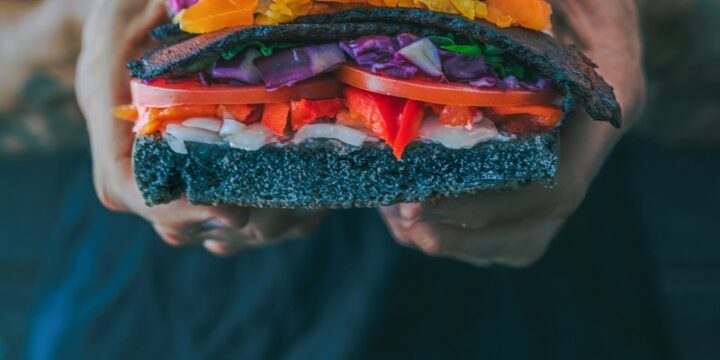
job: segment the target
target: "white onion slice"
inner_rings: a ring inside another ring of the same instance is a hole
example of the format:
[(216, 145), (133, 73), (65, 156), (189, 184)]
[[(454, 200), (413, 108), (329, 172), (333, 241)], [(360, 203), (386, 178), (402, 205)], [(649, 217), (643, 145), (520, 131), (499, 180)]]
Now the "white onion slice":
[(170, 124), (166, 126), (165, 132), (171, 135), (181, 141), (187, 141), (208, 144), (213, 144), (215, 145), (224, 144), (223, 140), (217, 133), (203, 129), (187, 127), (175, 124)]
[(171, 135), (167, 133), (164, 133), (163, 136), (164, 139), (168, 144), (173, 151), (180, 154), (188, 154), (188, 152), (184, 142)]
[(443, 124), (438, 121), (437, 116), (432, 116), (425, 119), (419, 131), (419, 138), (439, 143), (448, 148), (453, 149), (466, 149), (471, 148), (477, 144), (494, 138), (499, 134), (494, 124), (488, 119), (484, 119), (470, 126), (450, 126)]
[(300, 143), (308, 139), (319, 138), (324, 138), (335, 139), (347, 144), (358, 147), (362, 145), (368, 137), (364, 132), (347, 126), (335, 124), (310, 124), (302, 127), (295, 135), (293, 139), (293, 143)]
[(247, 127), (246, 125), (231, 118), (225, 118), (222, 123), (222, 125), (219, 131), (220, 136), (224, 138), (237, 133), (244, 131)]
[(231, 147), (251, 151), (258, 150), (264, 145), (277, 142), (277, 138), (274, 134), (261, 124), (257, 123), (246, 127), (241, 131), (235, 132), (225, 137), (225, 140), (228, 141)]
[(396, 53), (399, 54), (406, 60), (413, 64), (429, 75), (435, 77), (441, 77), (443, 76), (441, 60), (439, 54), (439, 50), (429, 38), (424, 38), (404, 47)]
[(182, 125), (186, 127), (208, 130), (208, 131), (217, 132), (221, 129), (221, 121), (215, 118), (197, 117), (199, 118), (190, 118), (184, 121), (183, 121)]

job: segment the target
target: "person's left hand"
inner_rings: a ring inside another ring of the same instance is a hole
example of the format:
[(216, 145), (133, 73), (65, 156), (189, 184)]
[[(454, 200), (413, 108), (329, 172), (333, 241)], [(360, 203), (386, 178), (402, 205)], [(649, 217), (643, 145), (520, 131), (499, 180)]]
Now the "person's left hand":
[(453, 258), (478, 266), (497, 264), (518, 267), (530, 265), (542, 256), (554, 236), (581, 202), (592, 180), (608, 153), (624, 131), (631, 127), (643, 101), (644, 81), (641, 65), (640, 46), (636, 8), (632, 0), (557, 0), (554, 9), (562, 15), (567, 28), (555, 29), (560, 38), (574, 42), (599, 65), (599, 71), (614, 88), (625, 115), (625, 127), (619, 131), (602, 122), (594, 122), (583, 112), (574, 113), (563, 128), (559, 170), (556, 186), (550, 189), (536, 184), (513, 192), (489, 192), (455, 198), (447, 198), (424, 203), (401, 204), (381, 209), (382, 216), (399, 243), (418, 248), (428, 254)]

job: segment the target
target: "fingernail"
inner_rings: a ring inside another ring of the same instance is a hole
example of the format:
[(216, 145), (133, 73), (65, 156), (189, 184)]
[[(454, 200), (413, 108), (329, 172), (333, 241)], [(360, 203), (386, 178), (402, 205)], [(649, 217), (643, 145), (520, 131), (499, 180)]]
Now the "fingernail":
[(215, 218), (211, 218), (205, 221), (200, 224), (201, 232), (203, 232), (228, 227), (228, 226), (225, 222), (220, 219), (216, 217)]
[(204, 240), (203, 245), (206, 249), (212, 253), (217, 254), (223, 254), (225, 251), (225, 245), (222, 243), (218, 241), (214, 240)]
[(400, 217), (406, 220), (415, 220), (419, 216), (420, 212), (420, 208), (419, 204), (399, 204), (399, 211)]

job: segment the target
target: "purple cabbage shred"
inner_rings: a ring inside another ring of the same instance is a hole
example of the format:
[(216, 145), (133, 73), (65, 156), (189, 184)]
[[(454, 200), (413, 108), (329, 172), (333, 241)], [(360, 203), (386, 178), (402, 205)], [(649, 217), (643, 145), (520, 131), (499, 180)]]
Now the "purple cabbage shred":
[(200, 0), (168, 0), (167, 5), (171, 12), (175, 14), (196, 4)]

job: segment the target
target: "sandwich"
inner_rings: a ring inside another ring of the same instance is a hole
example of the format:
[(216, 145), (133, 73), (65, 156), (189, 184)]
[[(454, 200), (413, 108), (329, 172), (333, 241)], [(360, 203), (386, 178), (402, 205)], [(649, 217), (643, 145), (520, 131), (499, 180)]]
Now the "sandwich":
[(130, 64), (132, 103), (113, 109), (116, 117), (134, 122), (133, 167), (136, 181), (148, 205), (164, 204), (184, 195), (193, 204), (233, 204), (256, 207), (311, 208), (372, 207), (487, 191), (512, 190), (533, 182), (553, 186), (558, 169), (559, 128), (577, 105), (595, 119), (620, 127), (623, 119), (612, 89), (596, 72), (596, 66), (575, 47), (564, 45), (550, 35), (552, 8), (542, 0), (169, 0), (167, 8), (173, 22), (151, 31), (160, 45)]

